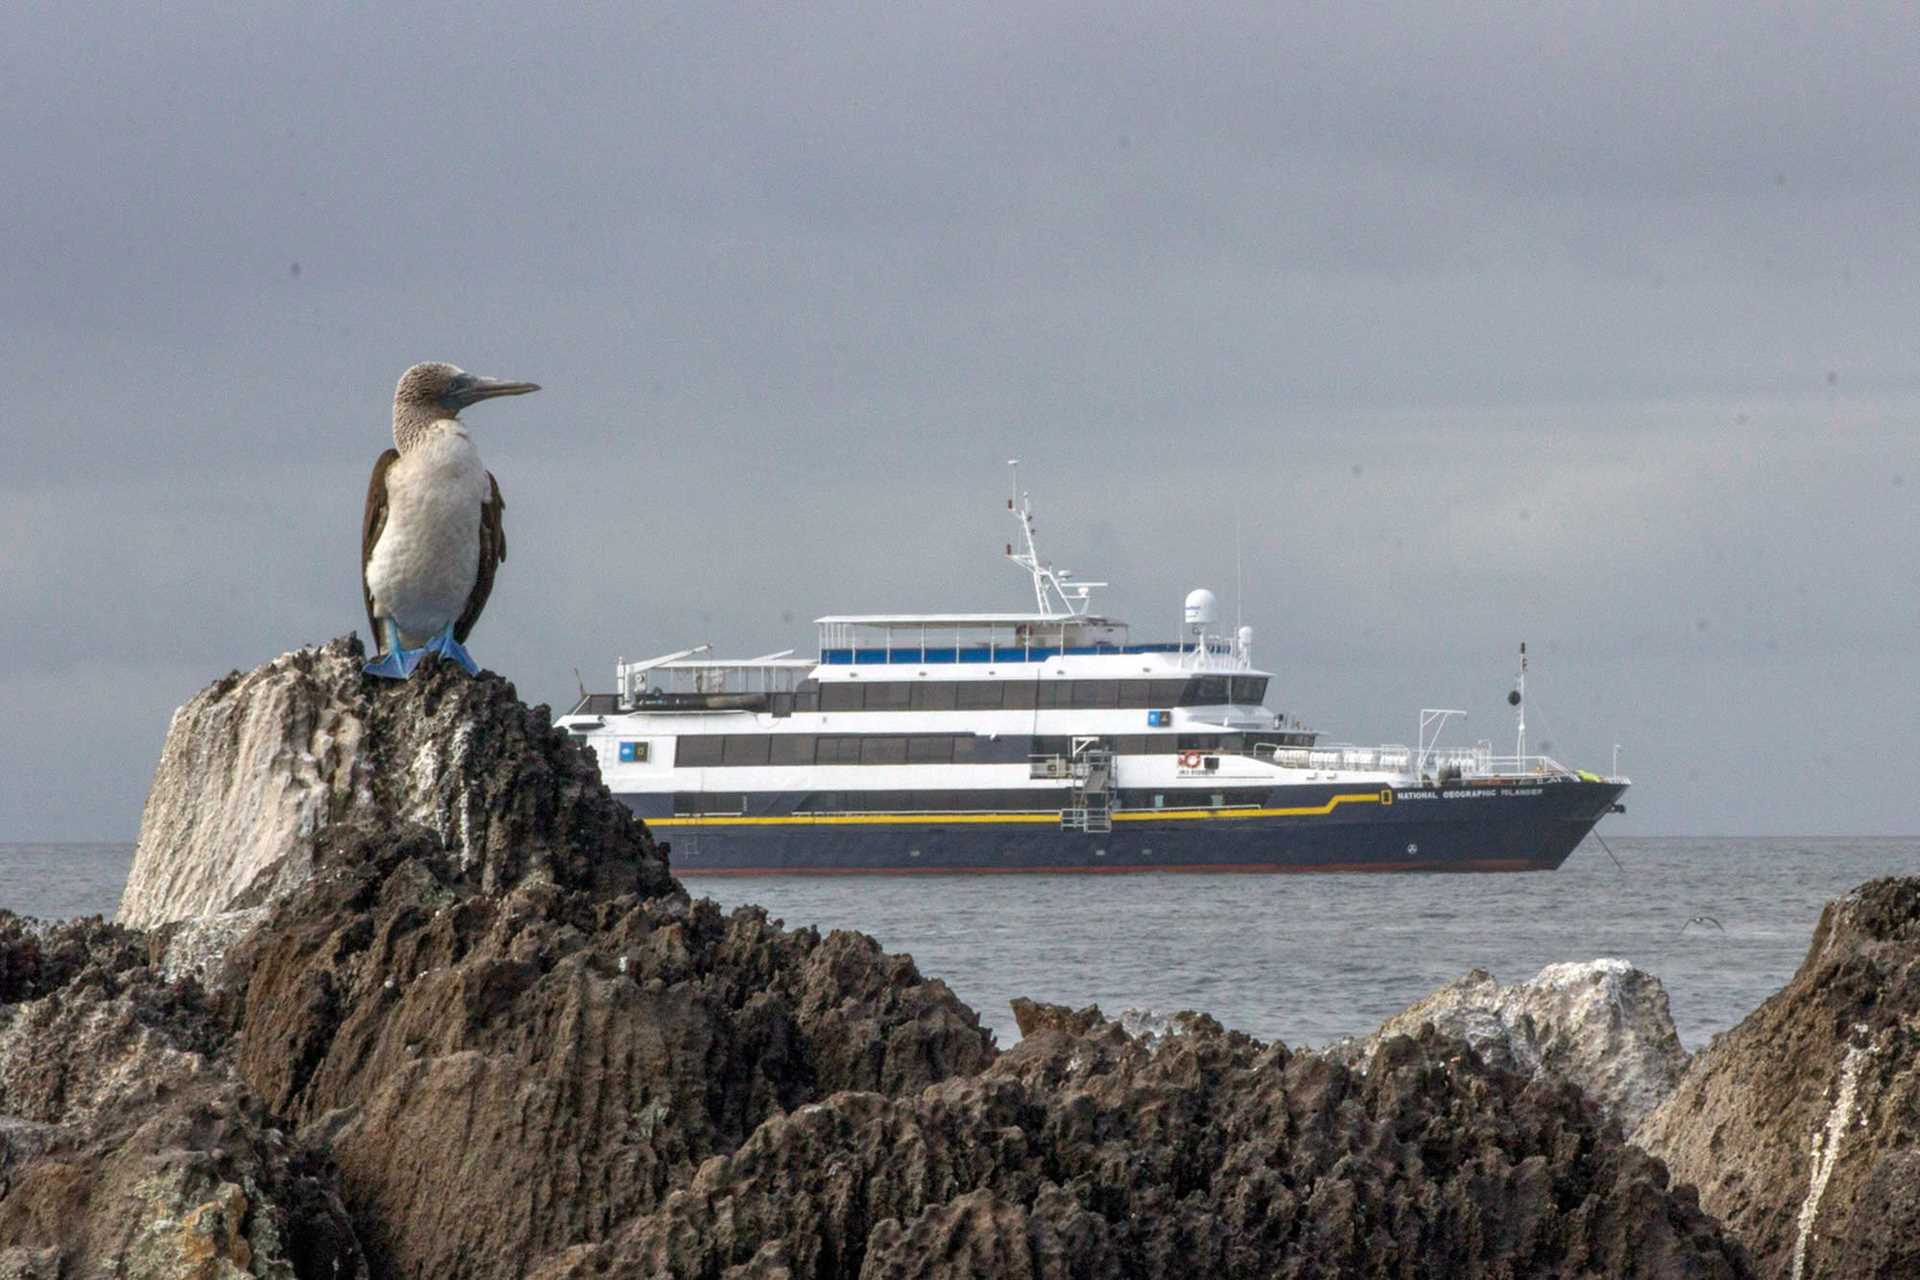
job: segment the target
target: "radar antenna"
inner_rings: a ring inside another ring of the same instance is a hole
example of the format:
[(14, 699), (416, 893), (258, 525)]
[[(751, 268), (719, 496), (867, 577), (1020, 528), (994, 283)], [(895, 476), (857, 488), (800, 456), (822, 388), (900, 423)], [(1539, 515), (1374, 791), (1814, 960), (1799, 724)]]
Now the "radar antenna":
[(1075, 581), (1070, 570), (1056, 567), (1041, 558), (1035, 538), (1030, 494), (1020, 491), (1018, 480), (1019, 459), (1009, 459), (1013, 489), (1008, 501), (1008, 510), (1015, 516), (1021, 527), (1021, 550), (1016, 551), (1014, 543), (1007, 544), (1005, 553), (1007, 558), (1031, 575), (1038, 613), (1047, 618), (1084, 616), (1090, 607), (1090, 597), (1092, 589), (1107, 586), (1106, 582)]

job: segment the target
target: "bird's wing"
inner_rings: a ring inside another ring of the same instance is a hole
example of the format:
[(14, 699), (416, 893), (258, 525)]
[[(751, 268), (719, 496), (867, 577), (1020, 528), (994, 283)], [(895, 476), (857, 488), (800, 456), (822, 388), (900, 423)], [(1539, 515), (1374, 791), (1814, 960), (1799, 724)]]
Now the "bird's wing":
[(377, 653), (382, 650), (384, 641), (366, 576), (367, 567), (387, 520), (387, 497), (385, 479), (388, 469), (399, 457), (397, 450), (390, 447), (380, 455), (375, 464), (369, 482), (363, 519), (362, 554), (362, 576), (363, 600), (371, 632), (370, 651)]
[(504, 502), (497, 482), (489, 471), (490, 492), (481, 512), (479, 559), (475, 581), (464, 610), (456, 622), (454, 632), (455, 639), (463, 643), (482, 613), (491, 591), (498, 564), (506, 559), (507, 547), (503, 522)]

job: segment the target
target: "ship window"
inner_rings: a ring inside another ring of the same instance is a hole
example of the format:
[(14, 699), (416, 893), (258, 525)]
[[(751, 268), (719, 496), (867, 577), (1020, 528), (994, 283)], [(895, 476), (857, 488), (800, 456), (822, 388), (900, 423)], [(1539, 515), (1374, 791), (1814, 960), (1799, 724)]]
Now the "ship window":
[(729, 766), (767, 765), (769, 755), (769, 738), (765, 735), (727, 735), (724, 740), (723, 763)]
[(842, 793), (832, 792), (816, 792), (808, 796), (801, 807), (812, 812), (835, 812), (841, 810), (844, 806)]
[(1182, 700), (1183, 705), (1221, 705), (1228, 701), (1228, 679), (1223, 676), (1197, 676), (1189, 681)]
[(774, 735), (771, 740), (770, 763), (778, 765), (808, 765), (814, 762), (814, 739), (812, 735), (798, 734)]
[(794, 710), (801, 712), (813, 712), (819, 710), (820, 696), (818, 689), (806, 690), (802, 689), (794, 694)]
[(1004, 706), (1008, 709), (1033, 709), (1036, 705), (1038, 683), (1032, 680), (1019, 680), (1007, 683), (1004, 688)]
[(1185, 679), (1157, 679), (1149, 682), (1150, 698), (1150, 706), (1168, 708), (1181, 704), (1187, 682)]
[(913, 685), (901, 682), (885, 682), (866, 686), (865, 710), (886, 710), (907, 709)]
[(860, 764), (860, 738), (851, 736), (823, 736), (818, 739), (816, 762), (823, 765), (834, 764)]
[(920, 735), (907, 739), (907, 759), (909, 763), (950, 763), (953, 757), (953, 738), (947, 735)]
[(676, 766), (685, 768), (717, 766), (722, 763), (722, 738), (718, 735), (688, 735), (677, 738), (675, 760)]
[(860, 745), (860, 763), (867, 765), (901, 764), (906, 762), (906, 741), (904, 737), (875, 736), (862, 739)]
[(1151, 698), (1152, 681), (1144, 680), (1129, 680), (1120, 682), (1118, 706), (1131, 709), (1142, 709), (1158, 705)]
[(1045, 735), (1032, 738), (1032, 754), (1045, 756), (1058, 755), (1064, 756), (1069, 751), (1070, 741), (1066, 736)]
[(1217, 749), (1218, 741), (1218, 735), (1197, 734), (1182, 734), (1177, 736), (1178, 750), (1182, 751), (1195, 750), (1203, 751)]
[(1000, 682), (988, 681), (970, 681), (958, 685), (957, 706), (964, 709), (996, 709), (1002, 706), (1003, 686)]
[(969, 735), (956, 736), (952, 741), (951, 759), (955, 763), (970, 763), (976, 759), (981, 740)]
[(915, 710), (950, 710), (956, 708), (957, 692), (955, 684), (946, 681), (919, 683), (911, 686), (911, 707)]
[(1072, 705), (1076, 707), (1113, 707), (1118, 705), (1119, 682), (1110, 680), (1079, 680), (1071, 683), (1071, 692)]
[(675, 816), (689, 816), (695, 813), (698, 796), (692, 793), (674, 793), (672, 799), (672, 811)]
[(1041, 708), (1055, 708), (1069, 705), (1068, 682), (1062, 680), (1044, 681), (1036, 682), (1036, 705)]
[(820, 685), (820, 710), (827, 712), (855, 712), (860, 709), (860, 703), (866, 690), (858, 685)]
[(1260, 677), (1233, 677), (1230, 682), (1231, 690), (1231, 701), (1236, 704), (1255, 705), (1262, 703), (1266, 693), (1267, 679)]
[(791, 715), (794, 709), (795, 694), (776, 692), (770, 695), (769, 708), (772, 715), (777, 718), (783, 718)]
[(746, 796), (738, 793), (703, 793), (698, 798), (700, 812), (711, 814), (743, 814), (746, 809)]
[(1115, 755), (1145, 755), (1147, 739), (1142, 735), (1121, 735), (1110, 739), (1111, 749)]

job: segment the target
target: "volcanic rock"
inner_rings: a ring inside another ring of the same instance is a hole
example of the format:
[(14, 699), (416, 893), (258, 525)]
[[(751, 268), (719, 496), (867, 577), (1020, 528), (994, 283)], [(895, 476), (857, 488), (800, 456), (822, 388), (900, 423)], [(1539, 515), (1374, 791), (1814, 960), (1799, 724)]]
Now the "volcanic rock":
[(170, 984), (146, 964), (142, 938), (96, 920), (48, 928), (0, 912), (0, 1275), (55, 1278), (74, 1275), (364, 1277), (366, 1266), (323, 1155), (291, 1141), (216, 1054), (217, 1020), (191, 983)]
[(424, 828), (404, 835), (335, 826), (318, 844), (315, 876), (229, 957), (236, 1067), (276, 1112), (331, 1149), (349, 1210), (367, 1236), (379, 1275), (521, 1276), (542, 1253), (602, 1236), (608, 1225), (651, 1209), (710, 1157), (735, 1149), (760, 1122), (842, 1090), (914, 1091), (952, 1074), (978, 1072), (993, 1059), (991, 1035), (942, 983), (922, 981), (908, 958), (887, 955), (863, 935), (776, 929), (757, 908), (723, 915), (710, 900), (605, 894), (538, 883), (489, 894), (485, 868), (468, 868)]
[(1177, 1036), (1138, 1041), (1104, 1020), (1083, 1031), (1038, 1026), (982, 1074), (940, 1082), (912, 1096), (846, 1092), (767, 1120), (735, 1151), (704, 1163), (687, 1186), (598, 1245), (566, 1250), (536, 1274), (548, 1280), (607, 1275), (843, 1277), (1129, 1277), (1376, 1275), (1749, 1275), (1745, 1257), (1649, 1157), (1616, 1140), (1572, 1086), (1528, 1079), (1486, 1064), (1464, 1044), (1431, 1031), (1383, 1042), (1365, 1074), (1318, 1054), (1295, 1054), (1193, 1018)]
[(1676, 1177), (1698, 1185), (1702, 1203), (1745, 1242), (1766, 1276), (1920, 1276), (1920, 878), (1874, 880), (1825, 907), (1803, 964), (1786, 987), (1697, 1056), (1671, 1096), (1634, 1134), (1634, 1142), (1667, 1162)]
[(120, 923), (141, 926), (211, 916), (282, 897), (306, 881), (323, 831), (342, 825), (383, 828), (414, 824), (433, 831), (465, 867), (485, 869), (485, 890), (500, 893), (529, 880), (648, 893), (666, 892), (668, 879), (646, 831), (600, 786), (597, 765), (568, 735), (552, 727), (547, 709), (520, 705), (512, 685), (490, 672), (474, 678), (436, 661), (405, 683), (363, 677), (361, 645), (350, 637), (286, 654), (246, 675), (235, 671), (175, 711), (145, 810), (131, 874), (118, 911)]
[(1492, 1063), (1532, 1076), (1549, 1076), (1574, 1083), (1630, 1133), (1672, 1090), (1689, 1062), (1672, 1021), (1668, 997), (1658, 979), (1620, 959), (1600, 959), (1589, 962), (1549, 965), (1529, 981), (1501, 987), (1487, 971), (1475, 969), (1389, 1019), (1374, 1035), (1339, 1049), (1364, 1069), (1382, 1043), (1431, 1023), (1444, 1034), (1463, 1038)]

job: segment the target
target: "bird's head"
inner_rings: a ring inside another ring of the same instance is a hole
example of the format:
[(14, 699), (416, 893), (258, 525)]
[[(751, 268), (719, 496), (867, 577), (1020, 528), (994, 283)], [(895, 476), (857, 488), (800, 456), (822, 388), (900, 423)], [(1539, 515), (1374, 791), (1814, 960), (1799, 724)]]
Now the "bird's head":
[(484, 377), (469, 373), (445, 361), (414, 364), (402, 375), (395, 392), (396, 409), (431, 412), (437, 417), (454, 417), (462, 409), (481, 400), (501, 396), (528, 394), (539, 389), (538, 384)]

